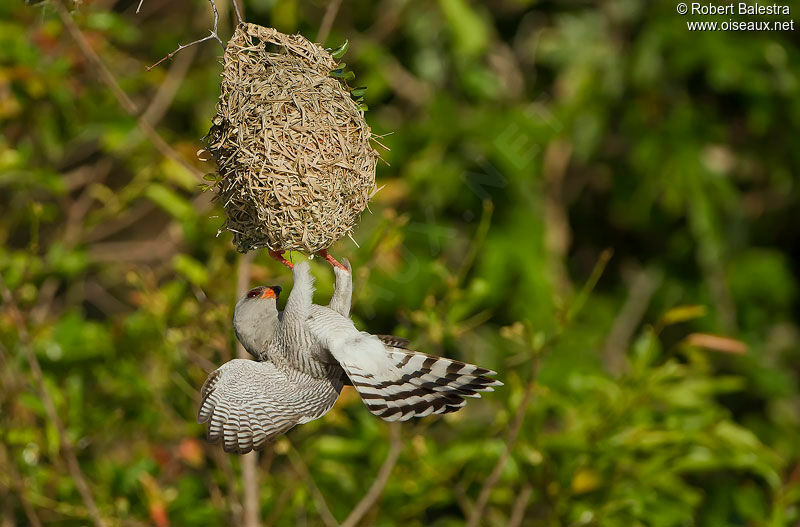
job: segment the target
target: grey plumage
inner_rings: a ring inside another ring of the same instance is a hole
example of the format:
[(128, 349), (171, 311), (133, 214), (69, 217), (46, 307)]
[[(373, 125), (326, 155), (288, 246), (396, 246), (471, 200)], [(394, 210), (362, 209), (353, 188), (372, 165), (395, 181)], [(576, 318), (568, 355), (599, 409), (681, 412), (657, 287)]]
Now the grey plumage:
[(353, 384), (370, 412), (388, 421), (405, 420), (415, 416), (452, 412), (464, 406), (464, 397), (479, 397), (479, 392), (488, 391), (501, 383), (488, 377), (493, 371), (464, 363), (408, 350), (409, 341), (395, 336), (376, 336), (357, 330), (349, 318), (352, 290), (352, 281), (349, 263), (345, 262), (348, 271), (335, 268), (337, 285), (328, 307), (312, 304), (313, 282), (307, 261), (294, 267), (294, 285), (284, 311), (278, 313), (276, 300), (279, 292), (271, 296), (267, 288), (255, 288), (238, 302), (234, 314), (234, 329), (241, 343), (258, 361), (236, 359), (228, 362), (211, 374), (202, 389), (198, 423), (208, 422), (208, 437), (211, 442), (222, 441), (225, 450), (243, 453), (262, 448), (266, 442), (294, 426), (320, 417), (330, 411), (344, 384)]

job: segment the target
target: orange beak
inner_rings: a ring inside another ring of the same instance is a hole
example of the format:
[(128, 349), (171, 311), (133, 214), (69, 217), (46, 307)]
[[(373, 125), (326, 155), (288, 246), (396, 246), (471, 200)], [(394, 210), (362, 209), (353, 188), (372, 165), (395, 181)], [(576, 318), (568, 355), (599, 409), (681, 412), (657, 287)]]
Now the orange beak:
[(264, 291), (259, 298), (261, 299), (270, 298), (276, 298), (275, 292), (271, 289), (269, 288), (265, 288)]

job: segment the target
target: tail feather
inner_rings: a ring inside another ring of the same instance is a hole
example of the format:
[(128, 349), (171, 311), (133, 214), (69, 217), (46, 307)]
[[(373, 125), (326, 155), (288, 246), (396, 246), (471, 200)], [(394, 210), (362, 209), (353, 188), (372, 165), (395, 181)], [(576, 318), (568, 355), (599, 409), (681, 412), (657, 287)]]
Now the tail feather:
[(385, 350), (391, 366), (388, 376), (385, 371), (380, 374), (364, 371), (356, 365), (345, 368), (354, 386), (359, 393), (370, 412), (388, 421), (405, 420), (415, 417), (454, 412), (466, 405), (465, 397), (478, 398), (481, 392), (493, 391), (493, 387), (503, 384), (486, 376), (496, 372), (458, 361), (392, 347)]
[(315, 339), (328, 349), (344, 370), (370, 412), (388, 421), (406, 420), (412, 417), (451, 412), (458, 410), (466, 404), (465, 397), (479, 397), (481, 392), (492, 391), (492, 387), (503, 385), (499, 381), (489, 378), (496, 372), (470, 364), (407, 350), (408, 341), (388, 336), (377, 336), (358, 331), (352, 321), (328, 311), (315, 311), (307, 321), (308, 327)]

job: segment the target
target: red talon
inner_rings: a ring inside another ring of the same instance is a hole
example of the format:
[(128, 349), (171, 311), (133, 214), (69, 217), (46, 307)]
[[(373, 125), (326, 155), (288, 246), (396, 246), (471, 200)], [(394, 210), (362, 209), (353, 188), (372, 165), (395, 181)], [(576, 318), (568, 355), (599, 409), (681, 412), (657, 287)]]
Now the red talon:
[(295, 265), (282, 256), (286, 252), (283, 250), (279, 251), (269, 250), (269, 254), (272, 258), (276, 260), (290, 269), (293, 269), (294, 266)]
[(332, 256), (328, 252), (325, 248), (324, 250), (317, 251), (316, 254), (322, 257), (329, 263), (333, 266), (339, 268), (343, 270), (348, 271), (346, 267), (339, 262)]

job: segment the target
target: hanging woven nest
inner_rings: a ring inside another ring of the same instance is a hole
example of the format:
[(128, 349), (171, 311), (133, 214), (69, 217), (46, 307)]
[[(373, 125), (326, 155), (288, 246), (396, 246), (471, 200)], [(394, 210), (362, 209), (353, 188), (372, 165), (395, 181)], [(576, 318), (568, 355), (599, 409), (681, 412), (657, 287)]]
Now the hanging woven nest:
[(215, 188), (228, 216), (224, 227), (233, 233), (234, 244), (241, 253), (256, 249), (316, 251), (327, 248), (352, 230), (374, 190), (377, 153), (370, 144), (371, 131), (358, 104), (351, 96), (345, 84), (330, 74), (338, 67), (330, 53), (299, 35), (285, 35), (273, 29), (251, 24), (241, 24), (226, 46), (218, 107), (208, 138), (208, 149), (217, 161), (219, 174)]

